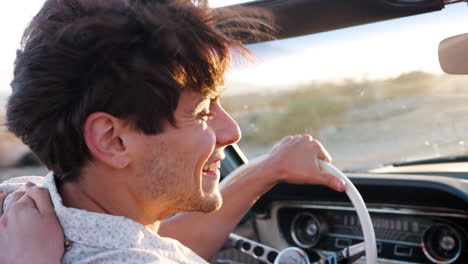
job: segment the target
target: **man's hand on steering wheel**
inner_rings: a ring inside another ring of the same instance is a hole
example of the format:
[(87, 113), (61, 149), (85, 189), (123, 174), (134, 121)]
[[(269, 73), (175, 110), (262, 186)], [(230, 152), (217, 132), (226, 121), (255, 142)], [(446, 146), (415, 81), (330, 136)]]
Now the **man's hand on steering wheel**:
[[(256, 158), (248, 163), (241, 166), (230, 174), (231, 179), (235, 179), (247, 172), (249, 169), (256, 170), (260, 167), (266, 169), (268, 175), (277, 175), (276, 182), (283, 181), (296, 184), (322, 184), (338, 191), (345, 191), (356, 210), (363, 231), (364, 239), (364, 243), (355, 244), (322, 260), (322, 263), (351, 263), (365, 251), (367, 259), (365, 263), (372, 264), (377, 263), (377, 253), (375, 235), (369, 213), (363, 200), (357, 189), (349, 179), (340, 171), (329, 163), (331, 159), (327, 152), (318, 141), (314, 140), (308, 135), (290, 136), (285, 138), (273, 148), (270, 154)], [(232, 233), (229, 237), (232, 245), (245, 253), (268, 263), (276, 264), (289, 263), (290, 258), (299, 261), (296, 263), (309, 263), (307, 254), (301, 249), (292, 247), (284, 249), (280, 251), (273, 249), (254, 241), (250, 241)]]
[(298, 136), (288, 136), (274, 146), (268, 157), (265, 161), (265, 165), (277, 171), (271, 175), (276, 175), (278, 181), (284, 181), (295, 184), (320, 184), (325, 185), (337, 191), (345, 191), (345, 186), (344, 181), (320, 169), (318, 159), (331, 163), (331, 157), (319, 141), (315, 140), (309, 135), (300, 135)]

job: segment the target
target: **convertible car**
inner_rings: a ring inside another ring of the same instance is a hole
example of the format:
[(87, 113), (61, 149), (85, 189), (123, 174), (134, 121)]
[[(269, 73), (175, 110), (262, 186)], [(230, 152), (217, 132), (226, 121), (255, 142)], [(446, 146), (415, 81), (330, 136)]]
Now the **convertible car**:
[[(268, 8), (274, 15), (279, 28), (278, 40), (266, 43), (251, 43), (250, 48), (259, 60), (256, 65), (235, 66), (226, 85), (224, 104), (241, 126), (244, 138), (236, 145), (226, 150), (227, 157), (222, 166), (223, 176), (267, 150), (284, 135), (309, 133), (320, 140), (334, 158), (334, 164), (346, 174), (363, 197), (375, 233), (375, 246), (379, 263), (468, 263), (468, 77), (442, 73), (437, 54), (439, 42), (453, 35), (468, 32), (468, 9), (465, 2), (448, 0), (260, 0), (239, 5)], [(343, 256), (350, 253), (350, 246), (359, 245), (364, 240), (362, 221), (346, 194), (336, 192), (323, 186), (279, 184), (259, 199), (214, 261), (214, 263), (278, 263), (277, 258), (287, 248), (297, 248), (296, 254), (305, 254), (309, 262), (292, 258), (281, 263), (366, 263), (366, 256)], [(467, 61), (468, 41), (465, 42), (467, 48), (446, 48), (451, 53), (449, 61), (462, 61), (453, 67), (463, 67), (463, 61)], [(442, 65), (450, 73), (468, 73), (468, 68), (457, 71)]]

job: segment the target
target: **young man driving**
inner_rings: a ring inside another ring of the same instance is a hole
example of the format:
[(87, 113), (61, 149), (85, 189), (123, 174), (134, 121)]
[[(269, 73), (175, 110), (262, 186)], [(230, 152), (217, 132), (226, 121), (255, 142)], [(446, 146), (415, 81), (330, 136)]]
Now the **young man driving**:
[[(240, 140), (240, 132), (236, 123), (221, 107), (219, 89), (234, 50), (245, 53), (245, 49), (236, 38), (244, 34), (267, 34), (271, 29), (263, 14), (244, 9), (239, 13), (209, 10), (204, 2), (195, 6), (190, 0), (47, 0), (26, 31), (15, 64), (12, 94), (7, 104), (7, 124), (9, 129), (24, 142), (51, 171), (46, 177), (23, 177), (0, 185), (0, 190), (11, 192), (30, 181), (48, 188), (55, 213), (64, 231), (66, 248), (62, 263), (206, 263), (218, 250), (227, 236), (256, 199), (280, 181), (309, 184), (323, 184), (340, 191), (344, 190), (344, 182), (318, 169), (317, 159), (331, 160), (320, 144), (307, 135), (287, 137), (273, 149), (268, 158), (233, 183), (220, 190), (218, 186), (220, 161), (224, 159), (223, 148)], [(1, 229), (16, 228), (4, 220), (22, 211), (14, 208), (47, 209), (34, 194), (41, 192), (28, 183), (26, 193), (18, 191), (5, 200)], [(17, 252), (13, 245), (9, 252)]]

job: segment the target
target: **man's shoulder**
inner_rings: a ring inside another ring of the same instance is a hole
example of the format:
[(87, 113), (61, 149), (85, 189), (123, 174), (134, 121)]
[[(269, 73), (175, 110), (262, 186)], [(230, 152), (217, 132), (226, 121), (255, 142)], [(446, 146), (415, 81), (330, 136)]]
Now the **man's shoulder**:
[(0, 191), (5, 191), (9, 193), (23, 187), (27, 182), (31, 182), (39, 186), (43, 184), (44, 182), (45, 177), (39, 176), (23, 176), (19, 177), (15, 177), (0, 183)]
[[(133, 243), (114, 244), (112, 248), (112, 244), (91, 245), (86, 243), (86, 241), (80, 242), (71, 242), (71, 246), (66, 251), (63, 260), (64, 264), (112, 264), (116, 263), (137, 264), (209, 264), (206, 261), (176, 240), (160, 237), (156, 235), (152, 236), (147, 234), (144, 235), (144, 239)], [(143, 238), (140, 235), (139, 239)], [(101, 238), (104, 240), (108, 238)]]
[(65, 264), (112, 264), (116, 263), (135, 264), (181, 264), (181, 262), (171, 259), (162, 252), (156, 250), (138, 249), (134, 248), (112, 249), (104, 249), (90, 248), (86, 246), (79, 245), (75, 245), (75, 248), (71, 248), (68, 252), (65, 253), (62, 263)]

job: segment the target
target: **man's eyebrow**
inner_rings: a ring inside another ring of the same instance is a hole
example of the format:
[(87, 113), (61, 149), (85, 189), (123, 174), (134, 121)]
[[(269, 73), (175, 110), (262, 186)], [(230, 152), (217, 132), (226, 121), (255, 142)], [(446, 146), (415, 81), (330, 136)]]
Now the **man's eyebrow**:
[(211, 103), (213, 102), (214, 103), (219, 102), (221, 95), (220, 93), (216, 93), (211, 96), (204, 97), (200, 98), (194, 103), (190, 105), (190, 106), (186, 108), (186, 112), (191, 114), (199, 112), (201, 112), (207, 102)]
[(196, 103), (195, 103), (188, 108), (187, 107), (187, 112), (194, 113), (201, 112), (202, 110), (206, 105), (207, 100), (210, 100), (207, 98), (201, 98), (201, 99), (196, 101)]

